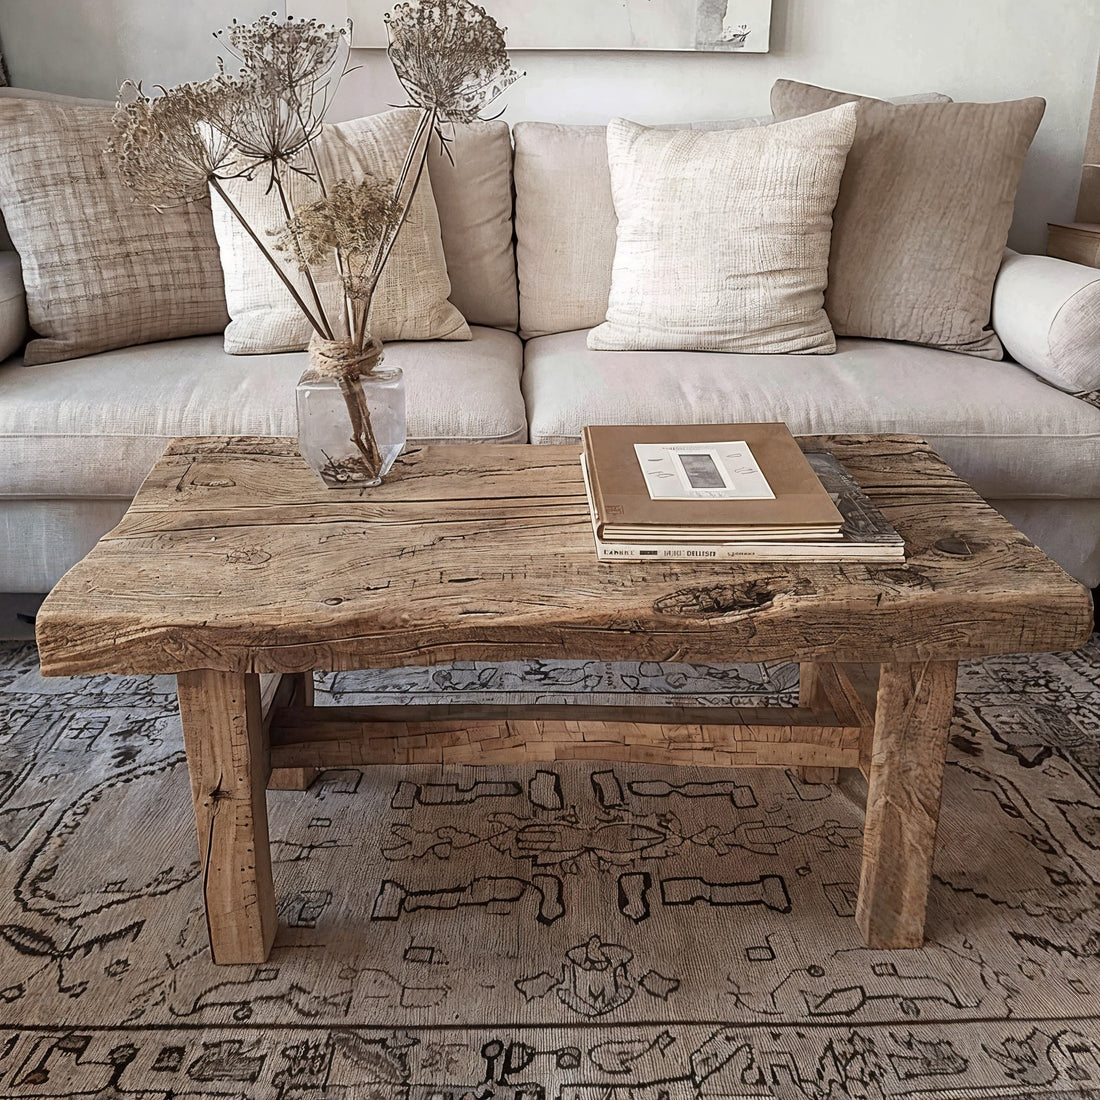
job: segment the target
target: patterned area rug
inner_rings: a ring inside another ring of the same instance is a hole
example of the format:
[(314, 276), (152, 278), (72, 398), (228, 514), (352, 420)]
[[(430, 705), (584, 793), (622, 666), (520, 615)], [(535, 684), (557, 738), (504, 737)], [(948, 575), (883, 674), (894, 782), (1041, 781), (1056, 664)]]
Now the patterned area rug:
[[(962, 669), (925, 949), (887, 953), (862, 948), (852, 915), (860, 861), (861, 813), (856, 785), (807, 785), (785, 771), (706, 771), (582, 764), (539, 768), (342, 770), (323, 773), (308, 792), (269, 794), (281, 930), (269, 964), (213, 968), (207, 949), (185, 763), (171, 678), (41, 679), (33, 646), (0, 644), (0, 1097), (72, 1097), (476, 1100), (693, 1100), (697, 1098), (1100, 1097), (1100, 635), (1076, 654), (983, 660)], [(319, 699), (344, 704), (425, 698), (653, 702), (656, 695), (732, 706), (794, 700), (792, 665), (721, 667), (532, 662), (318, 676)]]

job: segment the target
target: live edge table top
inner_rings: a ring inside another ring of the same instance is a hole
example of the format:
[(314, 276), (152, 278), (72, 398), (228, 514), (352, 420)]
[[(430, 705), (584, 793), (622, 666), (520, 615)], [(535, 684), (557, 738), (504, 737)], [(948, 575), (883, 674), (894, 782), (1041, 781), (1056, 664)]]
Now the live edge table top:
[(804, 437), (803, 449), (831, 449), (907, 541), (905, 565), (596, 561), (576, 446), (452, 445), (415, 449), (401, 457), (386, 483), (374, 489), (327, 489), (301, 459), (292, 440), (264, 438), (194, 438), (172, 441), (119, 525), (59, 582), (38, 613), (37, 632), (44, 674), (224, 672), (299, 672), (523, 657), (670, 660), (725, 663), (779, 659), (867, 662), (950, 660), (994, 653), (1065, 650), (1085, 642), (1092, 624), (1090, 595), (988, 505), (919, 439), (905, 436)]

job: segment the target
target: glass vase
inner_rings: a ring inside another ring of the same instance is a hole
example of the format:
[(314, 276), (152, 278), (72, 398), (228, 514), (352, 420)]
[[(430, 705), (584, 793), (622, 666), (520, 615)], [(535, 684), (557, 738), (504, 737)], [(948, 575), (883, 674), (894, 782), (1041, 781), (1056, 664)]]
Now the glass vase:
[(378, 486), (406, 446), (406, 412), (403, 374), (399, 368), (381, 369), (383, 355), (381, 342), (372, 337), (361, 354), (348, 343), (313, 340), (310, 346), (310, 364), (296, 386), (299, 449), (304, 459), (330, 488)]

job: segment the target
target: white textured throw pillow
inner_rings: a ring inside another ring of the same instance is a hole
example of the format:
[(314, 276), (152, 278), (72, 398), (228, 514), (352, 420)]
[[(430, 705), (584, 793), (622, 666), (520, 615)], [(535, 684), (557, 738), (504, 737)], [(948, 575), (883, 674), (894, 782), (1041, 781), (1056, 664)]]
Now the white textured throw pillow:
[[(436, 206), (426, 171), (375, 293), (370, 322), (371, 333), (382, 340), (470, 339), (470, 331), (461, 313), (447, 300), (450, 290)], [(271, 353), (306, 349), (312, 330), (289, 293), (251, 238), (217, 195), (212, 195), (212, 206), (224, 277), (226, 301), (231, 321), (225, 332), (225, 351), (231, 354)], [(342, 179), (358, 182), (368, 172), (398, 178), (417, 122), (417, 112), (400, 109), (324, 127), (317, 145), (318, 158), (326, 181)], [(225, 180), (224, 188), (266, 244), (269, 230), (278, 230), (286, 220), (277, 193), (267, 190), (267, 179), (261, 171), (254, 179)], [(338, 278), (334, 265), (326, 278), (317, 279), (327, 316), (335, 325), (342, 317)], [(298, 204), (319, 197), (317, 185), (306, 177), (290, 173), (291, 202)], [(311, 305), (308, 285), (294, 263), (283, 262), (283, 268)]]
[(598, 350), (680, 349), (770, 353), (833, 353), (836, 343), (824, 308), (832, 219), (846, 156), (856, 131), (856, 106), (848, 105), (790, 122), (743, 130), (710, 132), (652, 129), (618, 118), (609, 124), (607, 136), (613, 198), (619, 225), (606, 322), (589, 332), (588, 347)]

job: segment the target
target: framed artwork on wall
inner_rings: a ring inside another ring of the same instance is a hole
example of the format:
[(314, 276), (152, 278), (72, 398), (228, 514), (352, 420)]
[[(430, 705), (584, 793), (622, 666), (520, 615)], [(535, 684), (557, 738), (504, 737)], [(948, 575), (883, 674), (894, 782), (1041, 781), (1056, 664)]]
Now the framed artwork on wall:
[[(551, 4), (534, 4), (527, 0), (483, 0), (483, 6), (507, 31), (508, 49), (711, 51), (765, 53), (769, 50), (771, 0), (556, 0)], [(353, 46), (360, 48), (384, 48), (388, 45), (383, 15), (393, 7), (393, 0), (347, 0), (347, 13), (353, 24)]]

